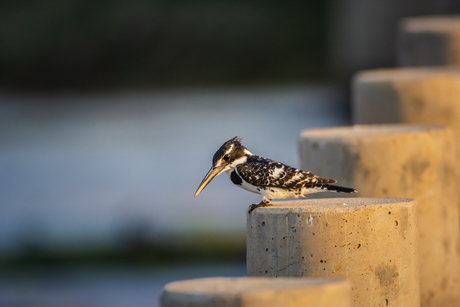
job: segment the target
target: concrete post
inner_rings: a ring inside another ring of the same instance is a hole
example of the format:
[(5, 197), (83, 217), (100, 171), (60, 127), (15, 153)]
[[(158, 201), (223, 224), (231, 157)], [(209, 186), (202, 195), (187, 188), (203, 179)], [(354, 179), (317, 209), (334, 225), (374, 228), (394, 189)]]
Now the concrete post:
[(419, 206), (420, 264), (420, 278), (421, 306), (453, 306), (460, 300), (459, 265), (459, 216), (453, 147), (452, 136), (448, 128), (433, 126), (388, 125), (380, 126), (360, 126), (302, 131), (300, 142), (301, 167), (321, 176), (333, 178), (343, 185), (357, 189), (361, 197), (408, 197), (417, 199)]
[(444, 124), (450, 126), (460, 141), (460, 103), (458, 99), (460, 95), (460, 68), (446, 67), (433, 67), (429, 68), (405, 68), (370, 70), (359, 72), (354, 78), (352, 84), (352, 108), (353, 124), (404, 123), (427, 124)]
[(405, 66), (460, 65), (460, 15), (445, 15), (443, 16), (431, 16), (407, 18), (403, 19), (400, 24), (399, 29), (397, 45), (397, 55), (399, 65)]
[(161, 307), (168, 307), (287, 307), (301, 307), (305, 306), (326, 307), (334, 307), (338, 306), (351, 307), (349, 283), (345, 280), (333, 279), (312, 279), (290, 278), (269, 279), (263, 278), (206, 278), (200, 279), (181, 281), (167, 284), (161, 298)]
[[(427, 68), (389, 69), (364, 71), (357, 74), (353, 81), (352, 98), (352, 108), (353, 124), (403, 123), (418, 124), (440, 124), (449, 126), (452, 130), (454, 136), (456, 161), (460, 161), (460, 68), (438, 67)], [(460, 175), (460, 162), (456, 162), (456, 171)]]
[(335, 278), (347, 277), (351, 286), (353, 306), (369, 307), (374, 306), (419, 306), (419, 281), (417, 253), (418, 238), (416, 201), (409, 199), (367, 198), (336, 198), (273, 202), (274, 206), (259, 208), (247, 215), (247, 276), (285, 277), (284, 276)]

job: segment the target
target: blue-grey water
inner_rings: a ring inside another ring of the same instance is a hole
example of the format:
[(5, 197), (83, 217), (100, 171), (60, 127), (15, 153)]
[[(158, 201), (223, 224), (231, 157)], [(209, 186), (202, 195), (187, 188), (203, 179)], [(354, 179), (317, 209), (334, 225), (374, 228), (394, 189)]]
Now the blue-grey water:
[(197, 198), (193, 197), (195, 190), (210, 167), (213, 154), (223, 142), (237, 135), (243, 137), (243, 143), (254, 153), (298, 167), (297, 144), (300, 129), (348, 124), (342, 94), (330, 86), (312, 86), (299, 87), (173, 91), (160, 93), (87, 96), (60, 95), (44, 97), (0, 96), (0, 252), (8, 252), (25, 242), (36, 241), (53, 246), (60, 245), (97, 244), (113, 242), (118, 234), (131, 225), (146, 225), (152, 233), (182, 232), (192, 229), (218, 229), (222, 231), (244, 229), (246, 208), (252, 203), (260, 201), (260, 197), (235, 187), (224, 174), (216, 178)]

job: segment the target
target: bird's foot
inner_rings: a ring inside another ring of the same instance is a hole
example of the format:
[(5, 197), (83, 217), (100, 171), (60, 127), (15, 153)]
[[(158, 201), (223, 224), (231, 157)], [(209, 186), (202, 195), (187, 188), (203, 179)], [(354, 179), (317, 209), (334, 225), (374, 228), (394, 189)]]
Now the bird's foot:
[(249, 214), (256, 209), (260, 207), (264, 207), (271, 206), (271, 204), (267, 201), (262, 201), (261, 203), (255, 204), (250, 205), (248, 212), (248, 214)]

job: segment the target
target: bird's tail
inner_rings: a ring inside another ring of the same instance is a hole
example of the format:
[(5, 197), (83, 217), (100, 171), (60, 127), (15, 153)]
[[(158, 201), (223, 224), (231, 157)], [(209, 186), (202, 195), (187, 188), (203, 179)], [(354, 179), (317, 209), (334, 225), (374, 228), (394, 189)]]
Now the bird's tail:
[(324, 190), (337, 192), (350, 193), (357, 193), (358, 191), (352, 188), (344, 187), (336, 185), (324, 184), (323, 184), (320, 186), (319, 187)]

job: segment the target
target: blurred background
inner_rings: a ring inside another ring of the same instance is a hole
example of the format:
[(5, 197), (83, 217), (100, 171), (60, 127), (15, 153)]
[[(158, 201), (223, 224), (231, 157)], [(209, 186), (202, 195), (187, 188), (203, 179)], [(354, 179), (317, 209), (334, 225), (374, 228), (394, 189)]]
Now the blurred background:
[(349, 124), (349, 79), (357, 70), (395, 66), (395, 38), (399, 19), (406, 16), (460, 13), (460, 3), (455, 0), (398, 1), (394, 0), (262, 1), (191, 1), (179, 0), (161, 1), (17, 0), (0, 2), (0, 306), (157, 306), (157, 298), (166, 282), (182, 279), (215, 276), (245, 276), (245, 209), (261, 197), (233, 186), (225, 174), (216, 178), (197, 198), (193, 198), (196, 189), (210, 167), (213, 154), (226, 140), (238, 135), (251, 152), (298, 167), (297, 140), (301, 129)]

